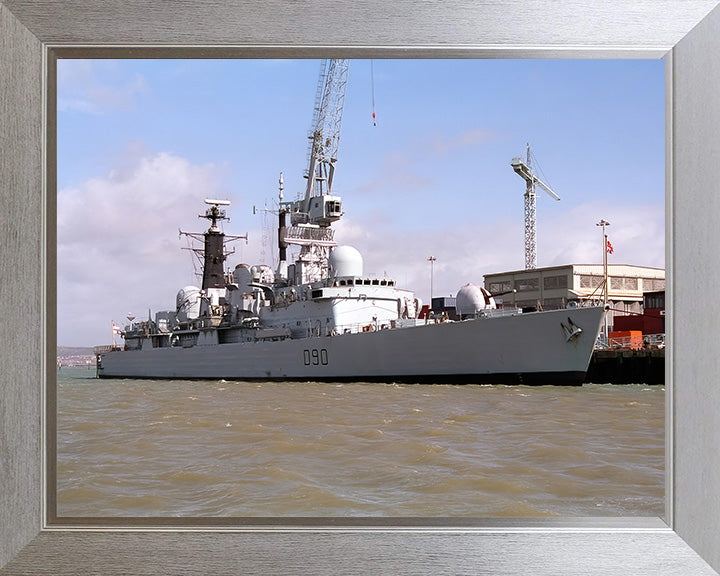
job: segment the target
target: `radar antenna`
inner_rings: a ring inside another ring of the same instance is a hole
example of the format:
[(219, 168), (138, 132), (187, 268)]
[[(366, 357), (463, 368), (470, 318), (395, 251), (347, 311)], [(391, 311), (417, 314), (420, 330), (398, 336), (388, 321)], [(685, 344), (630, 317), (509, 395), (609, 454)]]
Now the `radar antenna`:
[(198, 217), (211, 220), (211, 230), (218, 230), (217, 223), (218, 220), (225, 220), (230, 221), (224, 209), (220, 209), (219, 206), (226, 206), (230, 205), (230, 201), (225, 200), (205, 199), (205, 203), (211, 206), (206, 211), (204, 215), (199, 215)]

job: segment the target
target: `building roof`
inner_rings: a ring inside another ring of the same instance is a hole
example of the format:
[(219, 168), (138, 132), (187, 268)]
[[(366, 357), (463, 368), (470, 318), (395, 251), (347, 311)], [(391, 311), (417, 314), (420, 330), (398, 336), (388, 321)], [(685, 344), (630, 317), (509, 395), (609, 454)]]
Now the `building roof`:
[[(567, 264), (547, 267), (540, 267), (533, 269), (525, 269), (515, 270), (485, 274), (484, 277), (488, 277), (521, 274), (530, 274), (534, 273), (572, 268), (574, 273), (585, 273), (590, 274), (599, 272), (603, 272), (603, 264)], [(612, 275), (625, 274), (623, 275), (632, 274), (634, 270), (636, 273), (641, 271), (646, 272), (647, 276), (655, 278), (665, 278), (665, 270), (662, 268), (624, 264), (608, 264), (608, 274)]]

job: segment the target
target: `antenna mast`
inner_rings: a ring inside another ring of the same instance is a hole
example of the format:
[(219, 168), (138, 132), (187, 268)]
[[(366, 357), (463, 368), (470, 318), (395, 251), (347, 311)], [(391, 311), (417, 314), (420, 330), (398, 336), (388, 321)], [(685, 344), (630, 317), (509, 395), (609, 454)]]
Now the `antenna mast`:
[(193, 251), (202, 264), (202, 291), (212, 288), (225, 289), (225, 275), (224, 264), (227, 257), (235, 251), (225, 251), (225, 244), (243, 239), (247, 242), (247, 234), (240, 236), (225, 235), (218, 226), (218, 221), (231, 220), (226, 215), (225, 209), (220, 207), (229, 206), (230, 202), (226, 200), (205, 199), (205, 203), (209, 205), (204, 214), (197, 216), (211, 221), (211, 226), (205, 233), (190, 233), (179, 230), (179, 235), (203, 242), (203, 248), (190, 247), (189, 250)]

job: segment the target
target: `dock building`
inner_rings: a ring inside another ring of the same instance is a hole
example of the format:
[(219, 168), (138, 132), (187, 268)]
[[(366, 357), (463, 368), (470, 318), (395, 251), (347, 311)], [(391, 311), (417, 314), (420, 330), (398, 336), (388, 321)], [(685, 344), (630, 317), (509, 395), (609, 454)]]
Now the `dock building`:
[[(520, 270), (484, 275), (484, 287), (493, 294), (501, 294), (495, 299), (499, 307), (517, 307), (527, 310), (548, 310), (562, 308), (573, 305), (602, 304), (604, 296), (604, 271), (602, 265), (570, 264), (559, 266)], [(608, 324), (611, 330), (616, 316), (643, 314), (643, 293), (665, 291), (665, 269), (631, 265), (608, 265), (608, 303), (610, 307), (608, 318)]]

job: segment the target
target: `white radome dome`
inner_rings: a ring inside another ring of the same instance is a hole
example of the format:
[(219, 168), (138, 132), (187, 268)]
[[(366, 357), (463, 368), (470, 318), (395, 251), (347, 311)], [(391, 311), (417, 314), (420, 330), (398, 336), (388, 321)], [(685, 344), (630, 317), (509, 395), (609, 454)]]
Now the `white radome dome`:
[(456, 312), (461, 316), (475, 315), (478, 311), (490, 308), (496, 308), (495, 303), (493, 298), (488, 291), (481, 287), (473, 284), (467, 284), (458, 291), (456, 298)]
[(338, 246), (332, 249), (329, 258), (329, 264), (331, 272), (331, 276), (336, 277), (340, 277), (353, 276), (357, 277), (363, 275), (363, 258), (359, 251), (353, 247), (349, 246)]

